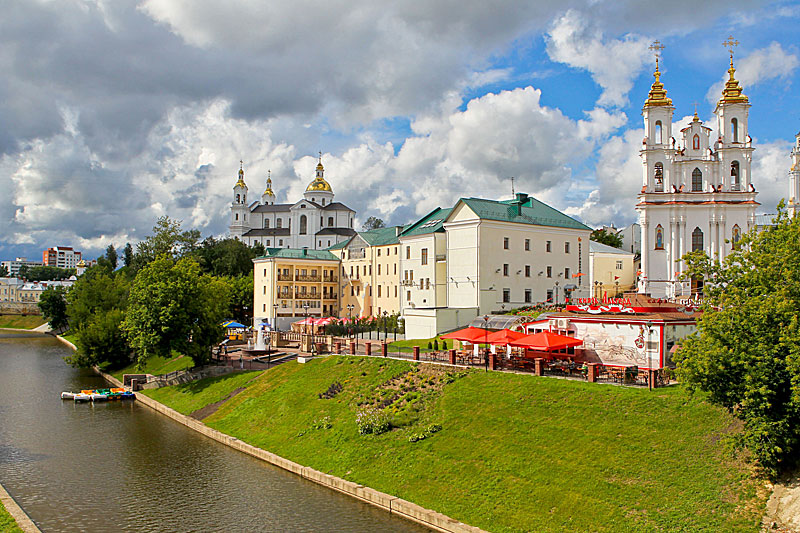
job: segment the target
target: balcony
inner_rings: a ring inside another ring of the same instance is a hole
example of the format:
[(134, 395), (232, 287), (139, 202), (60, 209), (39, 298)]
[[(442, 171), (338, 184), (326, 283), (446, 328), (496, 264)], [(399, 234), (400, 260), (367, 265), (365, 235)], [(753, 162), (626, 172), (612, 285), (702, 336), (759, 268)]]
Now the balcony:
[(338, 282), (338, 277), (334, 276), (325, 276), (322, 281), (325, 283), (334, 283)]
[(295, 277), (295, 281), (302, 282), (320, 282), (321, 278), (319, 276), (309, 275), (298, 275)]
[(337, 294), (333, 293), (323, 293), (323, 299), (326, 300), (336, 300), (337, 298)]
[(308, 293), (296, 292), (295, 295), (295, 299), (318, 300), (322, 298), (321, 297), (320, 293)]
[(278, 274), (277, 278), (279, 282), (280, 281), (293, 281), (293, 278), (291, 274)]

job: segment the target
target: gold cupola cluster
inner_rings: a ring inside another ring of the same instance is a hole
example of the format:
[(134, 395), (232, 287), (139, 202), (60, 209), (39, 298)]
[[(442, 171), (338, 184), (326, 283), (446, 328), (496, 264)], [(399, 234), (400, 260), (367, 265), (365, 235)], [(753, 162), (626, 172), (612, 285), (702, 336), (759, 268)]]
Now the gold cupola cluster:
[(272, 189), (271, 171), (269, 169), (268, 171), (268, 178), (266, 181), (266, 189), (264, 193), (264, 195), (271, 196), (275, 196), (275, 195)]
[(332, 192), (331, 186), (329, 184), (323, 177), (324, 172), (324, 168), (321, 162), (321, 155), (320, 160), (316, 168), (316, 176), (314, 180), (307, 186), (306, 192), (317, 191), (325, 191)]
[(739, 84), (738, 80), (734, 78), (735, 70), (733, 63), (733, 58), (731, 55), (730, 64), (730, 68), (728, 69), (729, 77), (722, 92), (722, 97), (719, 103), (748, 103), (749, 101), (748, 97), (743, 94), (743, 89)]
[(654, 74), (655, 80), (652, 85), (647, 99), (644, 105), (645, 107), (662, 106), (672, 106), (672, 100), (667, 97), (667, 92), (664, 88), (664, 84), (660, 81), (660, 72), (657, 64)]

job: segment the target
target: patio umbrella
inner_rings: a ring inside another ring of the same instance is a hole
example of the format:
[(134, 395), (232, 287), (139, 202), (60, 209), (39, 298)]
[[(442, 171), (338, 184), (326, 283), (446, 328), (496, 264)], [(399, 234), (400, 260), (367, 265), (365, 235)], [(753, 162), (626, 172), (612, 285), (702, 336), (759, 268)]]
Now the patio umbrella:
[(526, 334), (507, 329), (503, 329), (489, 334), (487, 338), (488, 343), (494, 345), (500, 345), (502, 346), (526, 336)]
[(245, 328), (246, 326), (240, 323), (233, 321), (228, 321), (230, 322), (225, 322), (221, 325), (224, 327), (231, 329), (241, 328)]
[(482, 328), (468, 327), (458, 331), (453, 332), (440, 336), (440, 338), (457, 340), (472, 343), (478, 343), (484, 340), (489, 331)]
[(548, 331), (544, 331), (534, 334), (525, 336), (514, 341), (509, 342), (510, 346), (515, 346), (550, 352), (576, 346), (583, 344), (582, 340), (562, 335), (556, 334)]

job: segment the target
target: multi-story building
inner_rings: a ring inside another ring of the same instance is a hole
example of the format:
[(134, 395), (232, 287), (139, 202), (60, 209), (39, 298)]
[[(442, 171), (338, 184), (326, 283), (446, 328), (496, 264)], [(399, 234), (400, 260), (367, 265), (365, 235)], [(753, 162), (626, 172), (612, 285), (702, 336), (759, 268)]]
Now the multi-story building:
[(316, 317), (336, 316), (340, 308), (339, 275), (340, 259), (330, 252), (322, 250), (269, 248), (264, 256), (254, 259), (254, 326), (266, 321), (283, 330), (287, 330), (290, 324), (307, 316)]
[(43, 259), (42, 261), (45, 266), (51, 266), (68, 269), (69, 268), (75, 268), (81, 260), (81, 252), (73, 250), (72, 247), (57, 247), (49, 248), (43, 251)]
[(5, 267), (8, 272), (8, 277), (18, 277), (20, 267), (24, 265), (28, 267), (32, 267), (43, 266), (44, 263), (37, 261), (30, 261), (23, 257), (18, 257), (12, 261), (11, 260), (5, 261), (0, 262), (0, 266)]
[(589, 267), (589, 279), (591, 290), (591, 297), (600, 298), (604, 296), (615, 297), (627, 291), (636, 290), (636, 276), (634, 260), (634, 254), (625, 250), (612, 247), (590, 240), (589, 245), (590, 262)]
[(18, 297), (17, 293), (24, 284), (24, 281), (15, 277), (5, 277), (0, 279), (0, 302), (18, 302)]

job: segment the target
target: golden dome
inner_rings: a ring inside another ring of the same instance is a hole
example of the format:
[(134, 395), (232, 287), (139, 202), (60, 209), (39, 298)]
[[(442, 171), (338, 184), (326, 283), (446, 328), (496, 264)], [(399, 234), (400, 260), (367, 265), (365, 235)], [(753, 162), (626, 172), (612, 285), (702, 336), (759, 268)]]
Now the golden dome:
[(332, 190), (330, 185), (325, 179), (321, 177), (317, 177), (309, 184), (306, 190), (307, 192), (312, 191), (326, 191), (331, 192)]
[(655, 80), (652, 85), (647, 99), (644, 105), (645, 107), (658, 106), (672, 106), (672, 100), (667, 97), (667, 92), (664, 88), (664, 84), (660, 80), (660, 72), (657, 64), (654, 74)]
[(316, 170), (324, 170), (324, 168), (321, 162), (321, 160), (316, 167)]
[(246, 189), (247, 187), (244, 181), (243, 161), (240, 161), (240, 169), (238, 175), (238, 180), (235, 186), (236, 187), (242, 187)]
[(268, 171), (268, 178), (266, 182), (266, 189), (264, 193), (264, 195), (271, 196), (275, 197), (275, 195), (272, 189), (271, 171), (269, 169)]
[(733, 59), (731, 55), (730, 66), (728, 70), (730, 80), (726, 81), (725, 87), (722, 92), (722, 97), (719, 103), (748, 103), (749, 101), (748, 97), (743, 94), (743, 90), (738, 81), (734, 77), (735, 69), (733, 65)]

